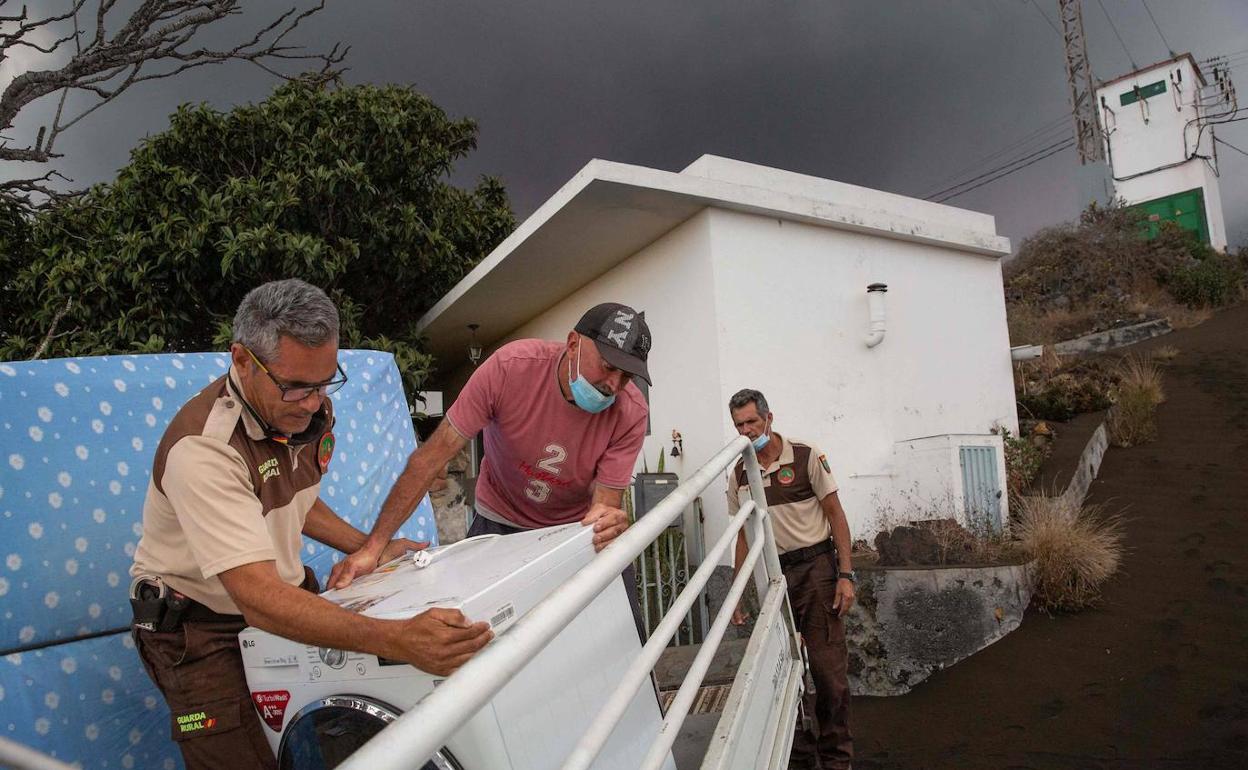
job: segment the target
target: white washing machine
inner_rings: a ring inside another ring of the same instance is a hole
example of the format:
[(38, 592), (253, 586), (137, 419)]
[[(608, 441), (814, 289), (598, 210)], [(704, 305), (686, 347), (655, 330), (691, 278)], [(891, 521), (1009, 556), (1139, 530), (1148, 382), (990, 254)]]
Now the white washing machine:
[[(623, 582), (615, 581), (447, 742), (446, 747), (420, 770), (548, 770), (561, 765), (641, 649)], [(406, 664), (368, 654), (314, 647), (248, 627), (239, 636), (252, 697), (282, 769), (329, 770), (432, 691), (442, 680)], [(424, 552), (431, 561), (422, 567), (411, 556), (392, 562), (346, 589), (326, 592), (323, 597), (353, 611), (380, 618), (409, 618), (431, 607), (457, 608), (473, 621), (489, 620), (497, 636), (593, 558), (592, 529), (578, 523), (505, 536), (464, 541)], [(657, 734), (662, 718), (653, 688), (643, 686), (593, 767), (602, 770), (636, 770)], [(666, 768), (676, 768), (669, 756)]]

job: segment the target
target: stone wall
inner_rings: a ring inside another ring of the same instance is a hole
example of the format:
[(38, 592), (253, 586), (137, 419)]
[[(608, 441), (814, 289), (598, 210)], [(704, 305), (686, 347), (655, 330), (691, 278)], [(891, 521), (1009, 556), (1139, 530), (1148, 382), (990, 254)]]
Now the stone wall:
[(901, 695), (936, 671), (953, 664), (988, 646), (1020, 626), (1031, 596), (1027, 565), (978, 567), (902, 568), (859, 568), (858, 600), (846, 619), (846, 633), (849, 650), (849, 680), (853, 695)]
[(469, 460), (468, 447), (466, 447), (449, 462), (444, 475), (435, 482), (429, 491), (437, 523), (439, 544), (449, 544), (465, 538), (467, 526), (467, 516), (472, 504), (472, 488), (475, 478), (468, 477)]

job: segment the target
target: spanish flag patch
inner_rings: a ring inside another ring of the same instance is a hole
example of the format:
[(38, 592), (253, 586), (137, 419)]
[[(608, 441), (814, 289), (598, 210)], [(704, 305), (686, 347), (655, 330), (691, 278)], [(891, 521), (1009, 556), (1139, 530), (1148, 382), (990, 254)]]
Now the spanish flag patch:
[(818, 459), (819, 462), (825, 472), (830, 473), (830, 466), (826, 458), (826, 454), (821, 454)]

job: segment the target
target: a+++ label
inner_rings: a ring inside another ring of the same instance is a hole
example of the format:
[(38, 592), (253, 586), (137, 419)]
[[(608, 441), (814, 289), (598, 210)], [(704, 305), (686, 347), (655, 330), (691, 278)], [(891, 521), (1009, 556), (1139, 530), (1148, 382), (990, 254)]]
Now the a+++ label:
[(280, 732), (284, 721), (284, 715), (290, 699), (290, 692), (283, 690), (276, 691), (261, 691), (252, 693), (252, 698), (261, 719), (275, 732)]

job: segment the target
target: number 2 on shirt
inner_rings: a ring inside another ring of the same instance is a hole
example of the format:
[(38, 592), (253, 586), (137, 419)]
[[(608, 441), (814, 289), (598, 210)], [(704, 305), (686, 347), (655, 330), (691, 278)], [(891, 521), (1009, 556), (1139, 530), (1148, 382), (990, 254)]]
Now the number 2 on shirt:
[[(539, 469), (553, 476), (558, 476), (561, 470), (560, 466), (567, 457), (567, 450), (560, 445), (552, 443), (545, 447), (546, 457), (536, 464)], [(551, 489), (550, 483), (539, 478), (532, 478), (525, 489), (525, 495), (532, 500), (539, 503), (543, 503), (548, 499)]]

